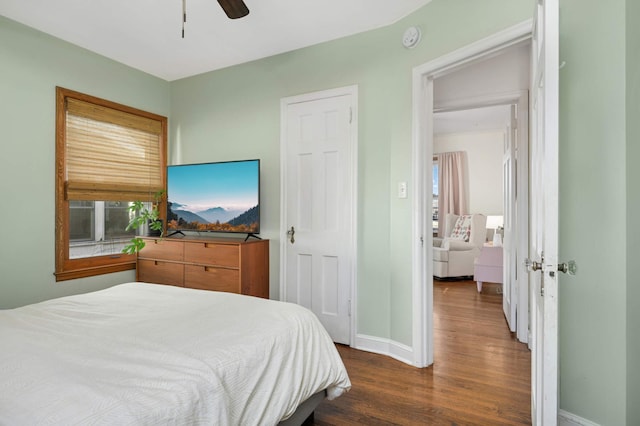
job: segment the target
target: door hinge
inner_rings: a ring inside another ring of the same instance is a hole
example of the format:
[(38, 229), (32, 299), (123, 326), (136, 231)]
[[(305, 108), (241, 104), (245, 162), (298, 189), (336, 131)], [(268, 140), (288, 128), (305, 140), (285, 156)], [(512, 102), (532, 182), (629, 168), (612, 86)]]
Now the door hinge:
[(352, 311), (351, 304), (351, 299), (349, 299), (348, 302), (348, 315), (350, 318), (351, 314), (351, 309)]
[(352, 124), (353, 114), (353, 109), (351, 106), (349, 109), (349, 124)]

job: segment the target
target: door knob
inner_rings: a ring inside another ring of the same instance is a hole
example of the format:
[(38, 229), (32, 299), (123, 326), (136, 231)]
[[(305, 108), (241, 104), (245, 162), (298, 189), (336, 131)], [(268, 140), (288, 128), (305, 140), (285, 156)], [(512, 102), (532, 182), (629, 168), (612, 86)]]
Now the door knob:
[(293, 244), (295, 241), (294, 237), (295, 233), (295, 230), (293, 226), (291, 226), (291, 229), (287, 231), (287, 235), (290, 239), (290, 242)]
[(529, 271), (535, 271), (542, 270), (542, 263), (530, 260), (531, 259), (526, 258), (524, 262), (525, 268)]
[(557, 268), (559, 272), (567, 273), (570, 275), (576, 275), (577, 271), (577, 265), (575, 261), (571, 259), (571, 261), (559, 264)]

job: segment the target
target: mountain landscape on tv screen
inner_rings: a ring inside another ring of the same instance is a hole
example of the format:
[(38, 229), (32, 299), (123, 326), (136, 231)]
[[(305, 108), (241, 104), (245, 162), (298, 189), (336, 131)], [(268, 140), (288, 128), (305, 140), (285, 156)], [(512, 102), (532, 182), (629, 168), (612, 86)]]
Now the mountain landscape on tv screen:
[(196, 213), (211, 223), (219, 222), (224, 223), (229, 221), (240, 215), (245, 212), (245, 210), (239, 209), (226, 209), (222, 207), (216, 207), (205, 210)]
[(226, 209), (222, 207), (215, 207), (200, 211), (193, 211), (187, 210), (185, 205), (169, 202), (168, 204), (167, 219), (169, 229), (179, 230), (209, 231), (228, 232), (251, 233), (257, 233), (259, 229), (259, 207), (255, 206), (247, 210), (235, 209)]

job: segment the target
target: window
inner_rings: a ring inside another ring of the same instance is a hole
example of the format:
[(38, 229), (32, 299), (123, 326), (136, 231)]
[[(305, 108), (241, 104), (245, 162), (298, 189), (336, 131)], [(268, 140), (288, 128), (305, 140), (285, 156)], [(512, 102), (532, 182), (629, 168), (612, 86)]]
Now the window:
[(57, 281), (120, 271), (135, 268), (135, 256), (120, 253), (122, 249), (136, 233), (125, 229), (130, 219), (129, 205), (134, 201), (152, 202), (156, 193), (165, 187), (166, 175), (166, 144), (167, 118), (62, 88), (57, 88), (56, 109), (56, 277)]
[(137, 234), (135, 230), (125, 230), (131, 218), (129, 208), (132, 202), (110, 201), (91, 201), (69, 200), (69, 259), (75, 259), (94, 256), (119, 254), (126, 243)]
[(438, 168), (438, 162), (436, 157), (433, 162), (433, 174), (432, 178), (433, 186), (433, 191), (432, 214), (432, 230), (434, 235), (438, 235), (438, 222), (439, 218), (438, 213), (438, 197), (439, 191)]

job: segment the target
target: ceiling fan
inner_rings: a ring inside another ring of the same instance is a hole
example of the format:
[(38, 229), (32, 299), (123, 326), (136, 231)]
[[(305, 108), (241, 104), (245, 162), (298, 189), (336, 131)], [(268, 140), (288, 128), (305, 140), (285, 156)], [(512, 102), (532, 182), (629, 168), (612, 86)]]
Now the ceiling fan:
[[(230, 19), (236, 19), (241, 18), (249, 14), (249, 10), (243, 0), (217, 0), (219, 4), (223, 10)], [(184, 40), (185, 32), (185, 23), (187, 22), (186, 13), (186, 0), (182, 0), (182, 37)]]
[(243, 0), (218, 0), (218, 2), (226, 14), (230, 19), (236, 19), (241, 18), (249, 14), (249, 10), (245, 4)]

